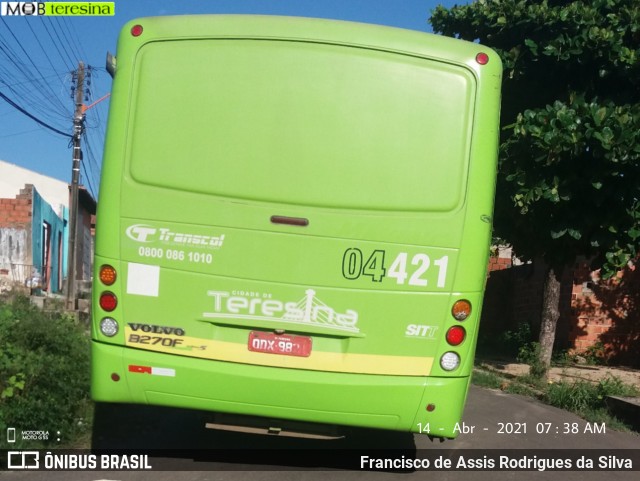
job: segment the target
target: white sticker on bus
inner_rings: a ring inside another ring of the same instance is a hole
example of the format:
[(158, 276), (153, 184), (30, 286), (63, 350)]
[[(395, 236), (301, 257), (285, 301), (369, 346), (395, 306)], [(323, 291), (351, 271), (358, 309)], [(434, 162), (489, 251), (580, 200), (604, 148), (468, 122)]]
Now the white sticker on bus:
[(152, 297), (159, 297), (160, 272), (160, 267), (156, 265), (149, 265), (134, 263), (128, 263), (127, 282), (126, 292), (129, 294)]

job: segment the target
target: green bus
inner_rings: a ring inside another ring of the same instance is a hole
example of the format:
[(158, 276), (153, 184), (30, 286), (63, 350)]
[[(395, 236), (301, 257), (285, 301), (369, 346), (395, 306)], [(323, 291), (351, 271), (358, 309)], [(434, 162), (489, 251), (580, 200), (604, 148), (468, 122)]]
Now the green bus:
[(210, 411), (212, 426), (274, 433), (324, 435), (325, 427), (368, 427), (454, 438), (458, 433), (472, 369), (488, 261), (496, 167), (502, 63), (496, 53), (480, 45), (413, 31), (339, 21), (283, 17), (207, 15), (137, 19), (124, 26), (118, 42), (97, 215), (92, 334), (92, 396), (97, 402), (146, 404)]

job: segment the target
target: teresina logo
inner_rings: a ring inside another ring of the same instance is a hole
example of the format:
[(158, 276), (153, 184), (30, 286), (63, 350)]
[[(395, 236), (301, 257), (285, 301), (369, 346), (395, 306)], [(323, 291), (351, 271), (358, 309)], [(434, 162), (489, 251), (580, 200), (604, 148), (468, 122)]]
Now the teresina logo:
[(203, 312), (203, 318), (227, 318), (255, 320), (269, 320), (322, 327), (358, 333), (359, 329), (356, 325), (358, 321), (358, 312), (349, 309), (344, 313), (339, 313), (315, 297), (316, 292), (309, 288), (301, 300), (288, 302), (274, 299), (267, 299), (233, 295), (227, 291), (208, 291), (207, 295), (214, 298), (214, 312)]
[(215, 236), (197, 235), (184, 233), (174, 232), (167, 228), (155, 228), (151, 226), (143, 224), (136, 224), (128, 227), (125, 232), (128, 237), (134, 241), (141, 243), (160, 242), (169, 244), (188, 245), (200, 246), (214, 248), (221, 248), (224, 241), (225, 235)]

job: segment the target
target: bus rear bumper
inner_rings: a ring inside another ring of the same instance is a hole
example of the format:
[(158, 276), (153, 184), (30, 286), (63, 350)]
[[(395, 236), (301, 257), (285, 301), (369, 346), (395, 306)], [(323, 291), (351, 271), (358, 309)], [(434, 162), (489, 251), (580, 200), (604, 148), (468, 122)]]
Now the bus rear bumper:
[[(468, 377), (444, 378), (337, 373), (266, 367), (217, 361), (159, 353), (100, 343), (92, 341), (92, 396), (95, 401), (146, 404), (261, 417), (343, 426), (352, 426), (407, 431), (452, 438), (456, 436), (455, 425), (460, 419), (468, 385)], [(427, 405), (436, 406), (430, 411), (426, 410)]]

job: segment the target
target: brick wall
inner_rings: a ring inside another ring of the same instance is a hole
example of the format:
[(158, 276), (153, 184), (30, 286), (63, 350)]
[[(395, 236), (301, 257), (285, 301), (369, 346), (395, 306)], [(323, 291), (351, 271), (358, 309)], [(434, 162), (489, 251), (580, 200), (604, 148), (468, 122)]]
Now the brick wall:
[[(597, 271), (591, 271), (587, 261), (581, 259), (572, 266), (567, 267), (561, 276), (560, 315), (556, 331), (556, 348), (581, 353), (601, 343), (603, 347), (602, 354), (607, 360), (613, 363), (636, 366), (640, 365), (640, 276), (640, 267), (629, 267), (610, 280), (601, 280)], [(541, 262), (494, 270), (490, 261), (488, 279), (481, 324), (481, 335), (496, 335), (507, 330), (515, 331), (519, 323), (524, 322), (529, 324), (533, 333), (538, 334), (547, 267)]]
[(598, 271), (591, 271), (587, 262), (581, 261), (574, 266), (574, 279), (571, 295), (571, 310), (569, 314), (569, 340), (577, 352), (582, 352), (601, 343), (603, 350), (598, 349), (604, 357), (630, 365), (640, 365), (640, 267), (629, 266), (612, 279), (606, 280), (600, 279)]
[(492, 253), (489, 260), (489, 264), (488, 268), (489, 272), (497, 271), (506, 269), (512, 267), (512, 249), (507, 247), (499, 246), (492, 249)]
[(0, 227), (21, 227), (28, 223), (30, 229), (32, 216), (33, 202), (32, 192), (33, 186), (28, 183), (15, 198), (8, 198), (0, 199)]

